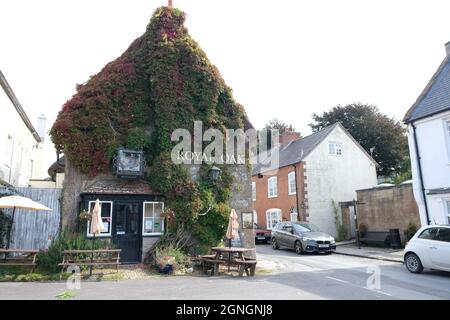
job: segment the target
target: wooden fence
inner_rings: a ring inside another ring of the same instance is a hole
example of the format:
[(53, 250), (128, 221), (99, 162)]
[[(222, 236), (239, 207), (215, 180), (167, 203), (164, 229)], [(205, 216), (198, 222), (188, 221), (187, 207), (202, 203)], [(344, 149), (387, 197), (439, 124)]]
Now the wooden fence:
[[(20, 194), (44, 205), (52, 209), (52, 211), (36, 211), (21, 209), (16, 209), (15, 218), (11, 239), (11, 248), (31, 249), (38, 250), (46, 249), (50, 243), (59, 233), (61, 212), (60, 201), (62, 189), (32, 188), (15, 188)], [(11, 215), (12, 209), (2, 209)]]

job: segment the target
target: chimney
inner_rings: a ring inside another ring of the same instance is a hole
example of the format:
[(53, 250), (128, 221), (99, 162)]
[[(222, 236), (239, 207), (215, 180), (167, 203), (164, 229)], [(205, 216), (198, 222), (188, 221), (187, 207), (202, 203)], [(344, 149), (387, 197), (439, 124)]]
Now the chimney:
[(450, 54), (450, 41), (445, 44), (446, 52), (447, 56), (449, 56)]
[(287, 130), (286, 131), (280, 134), (279, 137), (279, 141), (280, 145), (283, 145), (295, 140), (297, 140), (301, 138), (301, 134), (298, 132)]
[(37, 132), (43, 142), (45, 140), (46, 132), (46, 125), (47, 119), (45, 115), (43, 113), (42, 115), (38, 117)]

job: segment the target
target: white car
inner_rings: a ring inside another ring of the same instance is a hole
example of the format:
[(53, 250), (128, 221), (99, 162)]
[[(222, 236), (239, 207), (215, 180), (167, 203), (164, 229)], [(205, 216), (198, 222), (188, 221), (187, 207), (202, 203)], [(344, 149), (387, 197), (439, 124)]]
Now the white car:
[(416, 233), (408, 243), (405, 249), (404, 259), (406, 267), (411, 273), (421, 273), (425, 268), (450, 272), (450, 225), (433, 225), (423, 227), (419, 230)]

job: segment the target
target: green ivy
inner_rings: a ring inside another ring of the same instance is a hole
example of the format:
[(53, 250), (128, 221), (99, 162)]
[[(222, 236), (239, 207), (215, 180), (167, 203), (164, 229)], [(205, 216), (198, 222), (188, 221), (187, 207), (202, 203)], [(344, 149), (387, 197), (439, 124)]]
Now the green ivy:
[[(147, 179), (153, 188), (166, 196), (166, 204), (175, 214), (175, 226), (182, 223), (188, 227), (202, 243), (215, 244), (223, 237), (230, 208), (226, 205), (230, 197), (233, 179), (227, 172), (226, 168), (222, 168), (222, 179), (214, 186), (210, 184), (207, 173), (209, 165), (201, 165), (200, 180), (194, 182), (184, 165), (174, 165), (170, 158), (170, 152), (175, 145), (170, 138), (173, 131), (178, 128), (184, 128), (192, 131), (194, 120), (203, 121), (205, 127), (246, 129), (251, 126), (247, 120), (243, 107), (234, 101), (231, 90), (225, 83), (216, 67), (212, 65), (201, 48), (190, 36), (184, 26), (185, 14), (178, 9), (163, 7), (156, 10), (144, 34), (133, 42), (123, 55), (106, 66), (85, 84), (77, 86), (77, 94), (64, 104), (51, 131), (51, 137), (58, 150), (63, 151), (70, 162), (81, 172), (94, 176), (108, 171), (117, 148), (121, 146), (145, 151), (149, 173)], [(208, 215), (200, 215), (208, 209)]]

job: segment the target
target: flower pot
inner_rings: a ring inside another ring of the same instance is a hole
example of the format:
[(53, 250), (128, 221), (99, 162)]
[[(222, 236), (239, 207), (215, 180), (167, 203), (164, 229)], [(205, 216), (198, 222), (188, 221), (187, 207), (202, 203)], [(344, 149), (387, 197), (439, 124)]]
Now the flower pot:
[(169, 274), (173, 272), (173, 265), (171, 264), (167, 264), (163, 267), (162, 267), (158, 265), (157, 267), (159, 272), (163, 274)]

